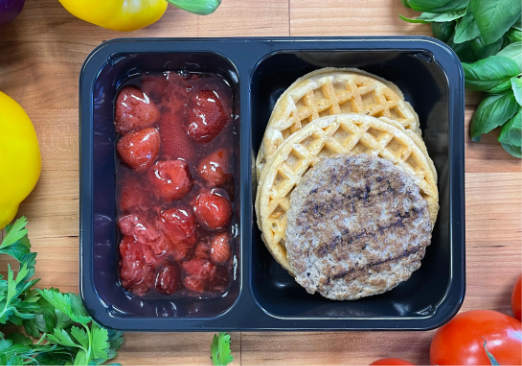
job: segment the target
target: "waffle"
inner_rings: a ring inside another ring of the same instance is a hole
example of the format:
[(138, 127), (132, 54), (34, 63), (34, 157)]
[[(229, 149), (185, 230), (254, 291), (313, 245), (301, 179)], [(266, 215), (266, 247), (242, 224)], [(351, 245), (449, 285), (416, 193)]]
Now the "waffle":
[(257, 225), (261, 228), (263, 241), (275, 259), (286, 269), (290, 271), (284, 243), (286, 228), (286, 216), (290, 203), (290, 194), (307, 170), (324, 157), (342, 154), (347, 155), (366, 154), (380, 157), (389, 160), (412, 176), (419, 187), (421, 194), (427, 201), (431, 224), (435, 223), (439, 206), (436, 180), (427, 157), (422, 151), (402, 129), (373, 117), (356, 114), (338, 114), (317, 119), (290, 136), (279, 148), (269, 166), (265, 167), (260, 178), (256, 198)]
[(275, 105), (265, 131), (262, 143), (257, 156), (256, 165), (256, 172), (259, 179), (264, 165), (269, 162), (278, 147), (289, 136), (316, 118), (341, 113), (358, 113), (370, 115), (376, 117), (386, 117), (397, 121), (406, 129), (411, 130), (421, 136), (418, 117), (414, 110), (408, 102), (404, 101), (403, 95), (399, 88), (392, 83), (379, 77), (354, 68), (322, 68), (305, 75), (295, 81), (280, 97)]

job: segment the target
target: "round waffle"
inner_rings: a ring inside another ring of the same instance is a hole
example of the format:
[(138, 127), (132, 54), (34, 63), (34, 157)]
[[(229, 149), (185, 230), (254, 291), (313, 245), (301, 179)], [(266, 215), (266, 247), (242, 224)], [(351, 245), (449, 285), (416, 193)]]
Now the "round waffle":
[(437, 184), (427, 156), (403, 130), (377, 118), (356, 114), (339, 114), (316, 119), (289, 137), (279, 148), (269, 166), (265, 167), (260, 178), (256, 198), (257, 225), (261, 228), (263, 241), (275, 259), (286, 269), (290, 271), (284, 244), (287, 220), (286, 216), (290, 203), (290, 194), (305, 173), (322, 158), (340, 154), (347, 155), (365, 154), (385, 158), (411, 175), (420, 189), (421, 195), (426, 199), (432, 227), (435, 222), (439, 208)]
[(403, 95), (399, 88), (390, 82), (372, 74), (353, 68), (321, 68), (299, 78), (285, 90), (276, 103), (266, 128), (262, 143), (257, 156), (256, 165), (256, 172), (259, 179), (264, 165), (268, 163), (275, 152), (285, 139), (315, 119), (325, 116), (342, 113), (359, 113), (379, 117), (384, 117), (397, 121), (406, 129), (414, 132), (421, 136), (418, 117), (411, 105), (403, 99)]

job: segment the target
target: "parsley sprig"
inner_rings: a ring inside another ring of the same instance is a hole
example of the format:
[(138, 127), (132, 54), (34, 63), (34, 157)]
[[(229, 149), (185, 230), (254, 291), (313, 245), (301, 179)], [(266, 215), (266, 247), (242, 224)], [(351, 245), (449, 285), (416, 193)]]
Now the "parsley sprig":
[(0, 253), (9, 256), (17, 262), (19, 268), (15, 271), (9, 263), (6, 278), (0, 275), (0, 365), (55, 365), (72, 364), (76, 365), (101, 364), (115, 357), (117, 351), (123, 342), (122, 333), (103, 328), (92, 319), (86, 311), (78, 295), (71, 293), (62, 293), (56, 289), (37, 289), (33, 287), (39, 280), (33, 278), (36, 260), (36, 253), (31, 252), (27, 231), (27, 219), (22, 217), (6, 228), (4, 237), (0, 245)]
[(214, 335), (211, 345), (211, 359), (214, 366), (225, 366), (233, 361), (233, 357), (231, 353), (231, 338), (229, 334), (222, 332)]

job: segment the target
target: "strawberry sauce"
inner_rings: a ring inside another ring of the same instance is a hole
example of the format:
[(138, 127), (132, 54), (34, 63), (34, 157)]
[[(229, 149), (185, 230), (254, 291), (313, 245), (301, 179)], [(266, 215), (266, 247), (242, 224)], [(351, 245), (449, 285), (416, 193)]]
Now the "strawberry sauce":
[(120, 281), (124, 288), (137, 296), (182, 295), (205, 297), (219, 295), (227, 290), (233, 277), (233, 267), (236, 260), (235, 236), (238, 220), (236, 216), (237, 154), (237, 120), (234, 114), (233, 90), (224, 79), (214, 74), (166, 72), (162, 74), (147, 74), (132, 80), (120, 90), (115, 107), (115, 129), (119, 133), (117, 141), (117, 199), (120, 259), (119, 264)]

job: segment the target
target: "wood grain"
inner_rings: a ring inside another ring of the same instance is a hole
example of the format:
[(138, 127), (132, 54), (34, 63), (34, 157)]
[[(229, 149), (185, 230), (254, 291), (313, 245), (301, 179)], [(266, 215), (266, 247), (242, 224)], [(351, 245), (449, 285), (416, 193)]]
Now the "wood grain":
[[(28, 216), (30, 235), (34, 248), (38, 253), (37, 276), (41, 278), (40, 286), (54, 286), (66, 291), (78, 291), (78, 75), (83, 61), (89, 52), (102, 41), (116, 37), (261, 36), (430, 34), (429, 26), (405, 23), (398, 18), (398, 14), (413, 16), (415, 12), (404, 8), (399, 0), (225, 0), (216, 13), (207, 17), (194, 16), (171, 7), (160, 22), (144, 30), (123, 34), (96, 27), (73, 18), (54, 0), (28, 0), (21, 16), (13, 23), (0, 29), (0, 88), (22, 104), (34, 122), (39, 138), (43, 161), (41, 179), (36, 189), (21, 207), (20, 213)], [(499, 146), (493, 134), (483, 138), (481, 143), (466, 142), (466, 177), (467, 293), (463, 309), (488, 308), (509, 312), (509, 292), (516, 276), (521, 272), (522, 254), (522, 161), (510, 157)], [(386, 356), (403, 357), (419, 364), (427, 363), (429, 342), (432, 332), (369, 332), (255, 333), (232, 333), (234, 364), (303, 365), (367, 364), (377, 358)], [(163, 334), (147, 333), (128, 333), (117, 361), (126, 364), (209, 364), (210, 333)], [(476, 94), (467, 94), (466, 127), (480, 96)]]

